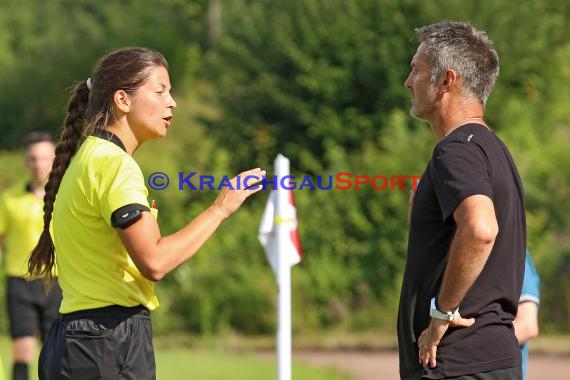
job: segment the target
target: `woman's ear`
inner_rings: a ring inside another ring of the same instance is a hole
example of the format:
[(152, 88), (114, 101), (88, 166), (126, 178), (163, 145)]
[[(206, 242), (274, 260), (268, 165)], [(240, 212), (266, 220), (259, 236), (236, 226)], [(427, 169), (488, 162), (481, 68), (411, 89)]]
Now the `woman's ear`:
[(115, 106), (121, 111), (125, 113), (129, 112), (130, 108), (131, 100), (129, 94), (123, 90), (117, 90), (114, 94), (113, 98)]

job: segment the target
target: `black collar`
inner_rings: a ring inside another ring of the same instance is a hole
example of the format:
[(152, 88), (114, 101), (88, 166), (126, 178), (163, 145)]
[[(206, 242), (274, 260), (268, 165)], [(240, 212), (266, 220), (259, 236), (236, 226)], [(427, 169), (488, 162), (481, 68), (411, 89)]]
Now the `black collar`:
[(92, 131), (91, 135), (112, 142), (126, 152), (126, 148), (122, 142), (116, 135), (109, 131), (104, 129), (98, 128), (93, 131)]

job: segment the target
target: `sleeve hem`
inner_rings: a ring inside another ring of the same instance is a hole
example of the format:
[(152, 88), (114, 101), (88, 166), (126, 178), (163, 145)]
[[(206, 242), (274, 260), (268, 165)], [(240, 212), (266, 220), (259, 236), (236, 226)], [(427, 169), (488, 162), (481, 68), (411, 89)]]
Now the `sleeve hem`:
[(532, 302), (538, 305), (540, 304), (540, 301), (538, 297), (528, 294), (524, 294), (520, 296), (519, 303), (528, 302)]

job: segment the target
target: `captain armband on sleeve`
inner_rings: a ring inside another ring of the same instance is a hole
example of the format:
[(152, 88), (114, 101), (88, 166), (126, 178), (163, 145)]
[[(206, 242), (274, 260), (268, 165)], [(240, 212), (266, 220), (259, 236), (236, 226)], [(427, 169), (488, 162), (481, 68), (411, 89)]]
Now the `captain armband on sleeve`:
[(111, 218), (111, 223), (112, 227), (123, 229), (128, 227), (137, 221), (142, 217), (142, 212), (145, 211), (149, 212), (150, 210), (148, 207), (140, 204), (130, 204), (119, 208), (112, 213)]

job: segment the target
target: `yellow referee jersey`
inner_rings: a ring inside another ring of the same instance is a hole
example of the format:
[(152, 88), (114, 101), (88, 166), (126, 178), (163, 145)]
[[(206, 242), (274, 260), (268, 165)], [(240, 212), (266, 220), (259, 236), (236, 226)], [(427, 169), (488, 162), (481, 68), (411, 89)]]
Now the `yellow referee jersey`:
[(43, 229), (43, 200), (39, 198), (31, 192), (29, 185), (21, 183), (6, 190), (0, 197), (0, 235), (4, 235), (3, 252), (3, 257), (5, 273), (9, 276), (21, 277), (25, 277), (27, 272), (27, 263), (29, 255), (36, 245)]
[(124, 206), (136, 204), (148, 208), (147, 191), (141, 170), (133, 158), (126, 153), (122, 144), (116, 136), (106, 131), (98, 131), (98, 136), (90, 136), (86, 138), (73, 158), (62, 180), (55, 202), (52, 221), (52, 235), (55, 247), (59, 277), (59, 283), (63, 292), (63, 300), (59, 312), (64, 313), (113, 305), (131, 306), (142, 305), (152, 310), (158, 307), (158, 301), (155, 295), (153, 282), (143, 277), (130, 258), (115, 228), (111, 227), (111, 216), (114, 211)]

